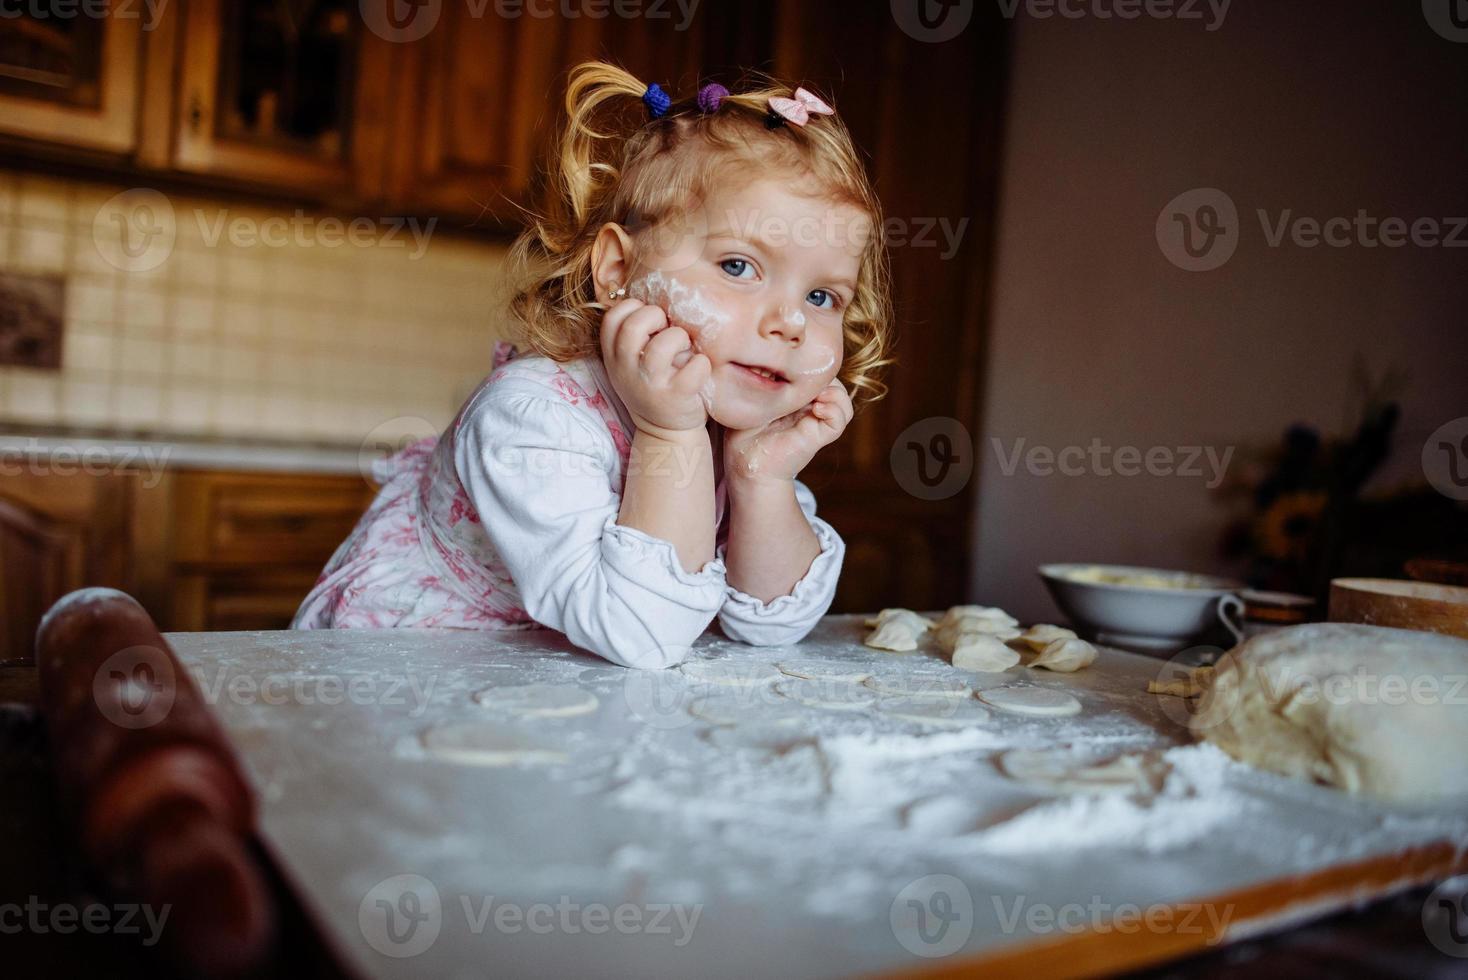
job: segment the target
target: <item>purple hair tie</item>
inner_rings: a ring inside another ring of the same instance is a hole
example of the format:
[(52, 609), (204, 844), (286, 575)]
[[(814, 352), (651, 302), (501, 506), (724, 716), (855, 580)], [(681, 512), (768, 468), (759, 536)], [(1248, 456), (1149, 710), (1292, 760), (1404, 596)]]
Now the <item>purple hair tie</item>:
[(729, 90), (721, 84), (715, 83), (710, 83), (701, 88), (697, 97), (698, 108), (705, 114), (711, 114), (718, 110), (723, 99), (729, 96)]
[(651, 118), (660, 118), (667, 112), (672, 102), (670, 96), (656, 83), (651, 83), (642, 97)]

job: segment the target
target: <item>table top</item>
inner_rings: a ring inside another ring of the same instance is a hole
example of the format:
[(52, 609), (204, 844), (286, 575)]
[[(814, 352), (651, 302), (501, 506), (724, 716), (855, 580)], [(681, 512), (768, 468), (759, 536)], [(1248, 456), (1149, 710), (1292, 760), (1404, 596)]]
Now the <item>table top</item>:
[[(1246, 768), (1209, 746), (1190, 746), (1177, 703), (1144, 693), (1161, 662), (1107, 649), (1090, 669), (1069, 676), (1015, 667), (1002, 675), (959, 672), (928, 650), (902, 656), (865, 649), (858, 617), (829, 617), (800, 646), (754, 649), (708, 635), (695, 648), (695, 659), (745, 663), (751, 670), (811, 661), (857, 668), (885, 680), (961, 678), (978, 691), (1013, 685), (1065, 690), (1083, 704), (1075, 718), (1033, 718), (1004, 714), (970, 698), (963, 720), (910, 721), (874, 704), (796, 705), (766, 685), (748, 689), (702, 684), (677, 671), (630, 672), (575, 650), (553, 632), (364, 631), (172, 634), (168, 638), (218, 713), (261, 793), (261, 835), (342, 957), (365, 976), (446, 976), (546, 974), (684, 976), (841, 976), (950, 966), (980, 958), (997, 967), (1018, 951), (1054, 947), (1108, 933), (1139, 949), (1150, 938), (1179, 951), (1246, 935), (1304, 901), (1315, 914), (1392, 888), (1391, 876), (1350, 869), (1408, 851), (1418, 859), (1387, 863), (1420, 880), (1460, 860), (1468, 841), (1468, 814), (1441, 808), (1396, 808)], [(1148, 792), (1076, 796), (1045, 792), (1007, 778), (994, 761), (1007, 750), (1142, 754), (1160, 768), (1159, 784)], [(470, 721), (539, 754), (540, 763), (488, 768), (444, 762), (424, 752), (423, 733)], [(476, 702), (475, 692), (533, 682), (596, 695), (595, 710), (571, 717), (518, 718)], [(1257, 899), (1279, 880), (1312, 881), (1332, 869), (1342, 878), (1324, 892), (1298, 889), (1282, 904)], [(706, 697), (747, 714), (745, 724), (715, 725), (689, 709)]]

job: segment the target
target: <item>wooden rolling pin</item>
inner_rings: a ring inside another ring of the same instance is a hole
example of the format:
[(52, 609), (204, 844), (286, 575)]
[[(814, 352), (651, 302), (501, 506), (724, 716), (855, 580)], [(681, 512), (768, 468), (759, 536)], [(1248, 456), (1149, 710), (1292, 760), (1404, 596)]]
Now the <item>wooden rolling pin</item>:
[(85, 858), (111, 890), (169, 913), (159, 945), (187, 975), (225, 977), (249, 975), (269, 959), (277, 930), (273, 899), (249, 846), (256, 815), (255, 798), (225, 737), (199, 691), (142, 607), (124, 592), (88, 588), (62, 597), (45, 616), (36, 635), (41, 695), (61, 803)]

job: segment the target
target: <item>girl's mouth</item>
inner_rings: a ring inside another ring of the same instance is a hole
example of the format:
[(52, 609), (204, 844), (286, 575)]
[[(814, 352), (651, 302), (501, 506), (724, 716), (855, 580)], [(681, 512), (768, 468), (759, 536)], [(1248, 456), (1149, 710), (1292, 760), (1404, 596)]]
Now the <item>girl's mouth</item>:
[(763, 387), (774, 390), (788, 383), (788, 379), (778, 372), (767, 368), (731, 362), (734, 367), (738, 369), (741, 377), (752, 381)]

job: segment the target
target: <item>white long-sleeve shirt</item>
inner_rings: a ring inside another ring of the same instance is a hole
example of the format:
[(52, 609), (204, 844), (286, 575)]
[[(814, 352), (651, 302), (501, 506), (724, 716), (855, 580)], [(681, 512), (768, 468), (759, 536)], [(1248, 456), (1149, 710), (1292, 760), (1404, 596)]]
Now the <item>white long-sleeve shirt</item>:
[[(417, 444), (391, 460), (379, 498), (329, 564), (295, 619), (296, 628), (367, 626), (455, 626), (469, 628), (521, 628), (538, 624), (563, 632), (577, 645), (627, 667), (665, 667), (679, 662), (715, 617), (730, 639), (758, 645), (792, 644), (802, 639), (831, 606), (845, 546), (832, 526), (815, 516), (815, 499), (798, 481), (794, 490), (822, 551), (790, 594), (765, 603), (728, 585), (722, 543), (714, 559), (697, 572), (684, 571), (670, 543), (617, 523), (633, 427), (600, 362), (592, 358), (561, 365), (542, 357), (524, 357), (500, 366), (470, 398), (443, 437)], [(725, 499), (722, 484), (717, 492), (716, 521), (722, 520)]]

